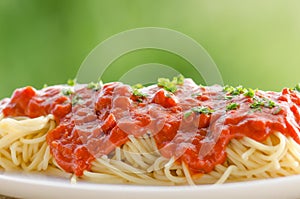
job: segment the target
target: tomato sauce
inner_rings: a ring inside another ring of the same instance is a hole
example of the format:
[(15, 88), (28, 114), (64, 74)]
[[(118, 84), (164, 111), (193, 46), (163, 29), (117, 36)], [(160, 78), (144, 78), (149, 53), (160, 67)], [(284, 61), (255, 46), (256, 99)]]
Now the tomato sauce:
[[(83, 175), (83, 171), (91, 169), (91, 163), (95, 158), (110, 154), (115, 148), (123, 145), (129, 140), (128, 135), (139, 137), (147, 134), (155, 140), (158, 149), (163, 156), (169, 158), (174, 157), (177, 163), (185, 163), (193, 175), (207, 173), (213, 170), (216, 165), (224, 163), (226, 159), (226, 145), (234, 138), (239, 139), (246, 136), (260, 142), (264, 141), (271, 133), (278, 132), (291, 137), (300, 145), (300, 92), (285, 88), (280, 92), (270, 92), (245, 90), (240, 87), (227, 89), (218, 85), (205, 87), (197, 85), (190, 79), (185, 79), (183, 84), (178, 84), (176, 91), (171, 92), (161, 86), (154, 85), (138, 89), (137, 94), (130, 86), (115, 82), (106, 84), (99, 89), (92, 89), (85, 85), (75, 85), (75, 87), (60, 86), (50, 87), (38, 91), (30, 87), (17, 89), (9, 100), (5, 99), (0, 103), (0, 107), (5, 117), (22, 116), (27, 116), (31, 118), (53, 114), (58, 127), (48, 133), (47, 140), (52, 154), (59, 166), (67, 172), (74, 173), (78, 176)], [(63, 89), (72, 89), (71, 93), (64, 95)]]
[(45, 116), (52, 113), (58, 122), (60, 118), (64, 117), (67, 113), (71, 111), (70, 99), (61, 93), (63, 87), (59, 86), (50, 87), (39, 91), (37, 91), (33, 88), (28, 86), (28, 87), (17, 89), (10, 100), (5, 99), (6, 103), (1, 107), (4, 107), (2, 111), (5, 116), (11, 116), (9, 117), (18, 116), (27, 116), (33, 118), (41, 116)]

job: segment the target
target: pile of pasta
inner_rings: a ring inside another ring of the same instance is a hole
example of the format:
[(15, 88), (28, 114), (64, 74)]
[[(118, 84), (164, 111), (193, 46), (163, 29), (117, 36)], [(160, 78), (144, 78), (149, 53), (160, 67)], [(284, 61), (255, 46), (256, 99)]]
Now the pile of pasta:
[(232, 139), (226, 149), (227, 157), (225, 162), (216, 166), (210, 173), (196, 175), (192, 176), (184, 163), (178, 165), (174, 158), (168, 159), (162, 156), (157, 148), (152, 136), (147, 134), (140, 137), (129, 136), (129, 140), (123, 145), (117, 148), (108, 155), (104, 155), (95, 159), (89, 171), (84, 171), (83, 176), (79, 177), (65, 172), (56, 163), (51, 154), (48, 146), (46, 140), (47, 133), (55, 128), (56, 124), (52, 115), (44, 116), (35, 118), (19, 117), (12, 117), (4, 118), (1, 113), (0, 120), (0, 168), (7, 171), (43, 172), (48, 175), (60, 176), (71, 179), (72, 183), (81, 180), (102, 183), (118, 183), (150, 185), (172, 185), (218, 184), (228, 182), (244, 181), (279, 177), (300, 174), (300, 145), (291, 138), (286, 136), (279, 132), (273, 133), (262, 143), (246, 137), (239, 139)]

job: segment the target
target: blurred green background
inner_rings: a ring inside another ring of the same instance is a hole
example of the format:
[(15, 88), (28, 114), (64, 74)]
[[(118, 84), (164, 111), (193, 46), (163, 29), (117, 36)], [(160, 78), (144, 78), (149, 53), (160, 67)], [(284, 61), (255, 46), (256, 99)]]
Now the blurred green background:
[[(152, 26), (170, 28), (181, 32), (191, 37), (197, 41), (207, 50), (218, 66), (225, 84), (242, 85), (250, 87), (272, 90), (279, 90), (285, 86), (291, 87), (300, 81), (300, 1), (294, 0), (281, 1), (273, 0), (248, 0), (244, 1), (236, 0), (217, 1), (211, 0), (82, 0), (0, 0), (0, 97), (10, 96), (15, 88), (30, 85), (41, 88), (45, 82), (49, 85), (64, 83), (69, 78), (75, 77), (80, 64), (91, 50), (100, 42), (113, 35), (125, 30), (139, 27)], [(160, 63), (177, 67), (185, 67), (188, 63), (173, 54), (156, 50), (144, 50), (126, 55), (117, 60), (105, 76), (105, 81), (112, 81), (117, 79), (119, 68), (152, 62)], [(186, 71), (187, 76), (193, 76), (191, 71)]]

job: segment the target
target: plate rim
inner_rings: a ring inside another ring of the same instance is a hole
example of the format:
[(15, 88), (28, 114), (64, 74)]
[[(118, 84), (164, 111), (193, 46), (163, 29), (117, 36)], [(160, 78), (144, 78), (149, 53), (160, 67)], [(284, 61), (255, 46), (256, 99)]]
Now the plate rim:
[[(91, 195), (100, 194), (112, 194), (112, 198), (119, 198), (120, 195), (125, 194), (131, 195), (134, 194), (137, 196), (143, 194), (151, 194), (154, 198), (163, 195), (167, 198), (175, 197), (176, 198), (185, 194), (187, 198), (192, 198), (198, 194), (204, 194), (206, 198), (218, 198), (215, 196), (220, 196), (224, 195), (225, 198), (231, 194), (231, 196), (247, 196), (252, 198), (257, 193), (249, 192), (252, 190), (256, 190), (263, 196), (274, 198), (280, 198), (284, 195), (281, 191), (286, 190), (291, 193), (284, 194), (287, 196), (292, 195), (300, 198), (300, 189), (297, 187), (289, 186), (294, 184), (296, 185), (300, 183), (300, 175), (296, 175), (284, 177), (266, 179), (250, 181), (229, 183), (217, 185), (200, 185), (192, 186), (188, 185), (176, 186), (166, 186), (119, 184), (103, 184), (87, 182), (83, 182), (81, 181), (75, 184), (71, 183), (70, 179), (62, 178), (58, 178), (50, 176), (37, 174), (30, 174), (2, 173), (0, 176), (0, 190), (2, 194), (14, 197), (40, 198), (42, 192), (46, 190), (47, 193), (54, 190), (61, 191), (65, 191), (65, 194), (71, 197), (82, 192), (90, 193)], [(32, 187), (38, 191), (28, 193), (29, 190), (26, 191), (29, 187)], [(14, 187), (15, 186), (21, 189), (19, 192), (12, 192)], [(51, 192), (49, 198), (56, 194)], [(272, 192), (268, 192), (269, 188), (273, 188)], [(21, 190), (25, 190), (24, 194)]]

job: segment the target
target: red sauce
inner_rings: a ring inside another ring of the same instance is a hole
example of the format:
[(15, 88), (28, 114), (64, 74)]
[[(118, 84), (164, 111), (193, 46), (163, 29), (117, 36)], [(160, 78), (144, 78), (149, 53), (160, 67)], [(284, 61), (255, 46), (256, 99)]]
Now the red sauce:
[[(61, 94), (63, 86), (51, 87), (38, 91), (30, 87), (16, 90), (11, 99), (2, 101), (0, 105), (0, 109), (6, 117), (13, 116), (27, 116), (31, 118), (53, 114), (58, 126), (47, 135), (47, 142), (56, 161), (65, 171), (81, 176), (84, 170), (89, 170), (94, 159), (103, 155), (107, 155), (117, 147), (127, 143), (129, 135), (137, 137), (150, 133), (154, 138), (157, 146), (163, 156), (168, 158), (175, 157), (177, 163), (185, 162), (192, 174), (208, 173), (218, 164), (222, 164), (226, 159), (226, 147), (232, 138), (238, 139), (246, 136), (262, 143), (271, 133), (278, 132), (291, 137), (300, 145), (300, 93), (285, 88), (280, 92), (273, 92), (255, 91), (255, 97), (248, 97), (243, 94), (231, 95), (219, 86), (202, 87), (197, 85), (190, 79), (185, 79), (183, 86), (178, 84), (176, 93), (171, 93), (156, 85), (147, 87), (139, 90), (146, 96), (135, 96), (130, 86), (119, 83), (106, 83), (98, 92), (88, 88), (84, 85), (77, 85), (73, 94), (67, 97)], [(200, 113), (193, 111), (195, 107), (205, 107), (215, 111), (211, 113)], [(253, 106), (258, 101), (263, 101), (264, 105)], [(233, 103), (238, 106), (230, 108)], [(77, 103), (71, 104), (76, 99)]]
[(70, 99), (62, 94), (61, 92), (64, 87), (56, 86), (55, 87), (51, 87), (38, 91), (31, 87), (27, 87), (19, 89), (15, 91), (12, 97), (9, 101), (7, 99), (3, 100), (6, 102), (2, 111), (5, 116), (27, 116), (33, 118), (41, 116), (45, 116), (49, 114), (53, 114), (57, 120), (57, 121), (71, 111)]

